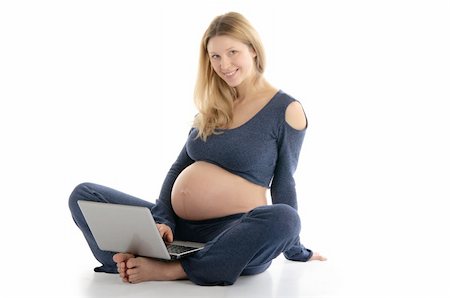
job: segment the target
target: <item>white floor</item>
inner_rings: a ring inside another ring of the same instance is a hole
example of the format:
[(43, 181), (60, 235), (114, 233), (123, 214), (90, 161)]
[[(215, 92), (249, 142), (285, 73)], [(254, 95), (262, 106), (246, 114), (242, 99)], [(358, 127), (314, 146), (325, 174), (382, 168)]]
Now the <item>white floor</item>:
[[(30, 226), (20, 225), (20, 217), (15, 223), (11, 216), (9, 223), (14, 229), (9, 231), (3, 222), (3, 237), (7, 237), (2, 249), (3, 267), (1, 274), (3, 297), (207, 297), (393, 297), (450, 297), (448, 243), (442, 233), (449, 223), (448, 219), (443, 220), (444, 210), (436, 210), (435, 217), (428, 217), (419, 230), (406, 215), (395, 223), (384, 213), (384, 223), (372, 224), (379, 213), (376, 209), (360, 217), (360, 222), (351, 229), (344, 225), (358, 219), (349, 212), (346, 217), (351, 219), (331, 225), (333, 217), (327, 215), (329, 223), (320, 224), (315, 220), (309, 219), (310, 223), (304, 224), (304, 238), (329, 257), (328, 262), (295, 263), (278, 256), (267, 272), (256, 276), (240, 278), (232, 287), (199, 287), (188, 281), (164, 282), (149, 282), (136, 285), (125, 284), (115, 275), (95, 273), (91, 269), (98, 264), (91, 255), (80, 233), (71, 221), (68, 210), (56, 208), (54, 214), (44, 217), (34, 216), (30, 222), (35, 223)], [(55, 220), (59, 221), (59, 225), (51, 224)], [(61, 208), (65, 207), (65, 202), (61, 202)], [(407, 230), (408, 225), (414, 230)], [(15, 244), (8, 247), (6, 243)], [(409, 223), (403, 225), (402, 220)]]
[(36, 270), (23, 276), (18, 268), (13, 270), (15, 278), (2, 279), (2, 289), (8, 293), (7, 297), (186, 297), (325, 297), (450, 297), (450, 292), (448, 286), (448, 273), (437, 265), (423, 266), (424, 262), (412, 262), (409, 266), (402, 263), (399, 267), (394, 260), (376, 264), (360, 259), (350, 262), (331, 260), (326, 263), (297, 264), (278, 258), (267, 272), (254, 277), (241, 277), (233, 286), (225, 287), (199, 287), (187, 281), (165, 282), (151, 282), (134, 285), (122, 283), (116, 275), (101, 274), (93, 272), (84, 266), (86, 262), (68, 269), (63, 262), (48, 261), (36, 266)]

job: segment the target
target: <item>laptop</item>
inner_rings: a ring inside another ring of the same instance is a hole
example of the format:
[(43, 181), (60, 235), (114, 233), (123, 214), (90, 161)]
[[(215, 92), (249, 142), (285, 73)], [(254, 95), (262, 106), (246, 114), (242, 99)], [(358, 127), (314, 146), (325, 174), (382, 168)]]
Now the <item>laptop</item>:
[(149, 208), (145, 207), (105, 203), (79, 200), (78, 204), (91, 231), (100, 249), (105, 251), (120, 252), (127, 252), (135, 255), (168, 260), (178, 259), (200, 250), (204, 247), (203, 243), (180, 241), (174, 241), (171, 243), (165, 243), (161, 237)]

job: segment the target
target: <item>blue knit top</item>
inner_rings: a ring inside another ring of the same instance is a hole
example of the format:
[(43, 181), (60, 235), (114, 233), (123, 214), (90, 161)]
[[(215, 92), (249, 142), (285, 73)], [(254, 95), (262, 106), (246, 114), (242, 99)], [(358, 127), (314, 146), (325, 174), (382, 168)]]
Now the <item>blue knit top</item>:
[[(176, 215), (173, 210), (171, 202), (171, 194), (173, 185), (179, 174), (187, 167), (196, 161), (204, 161), (214, 164), (255, 184), (269, 188), (273, 204), (281, 203), (289, 205), (297, 210), (297, 200), (295, 184), (293, 175), (297, 167), (300, 152), (306, 129), (298, 130), (291, 127), (285, 120), (285, 116), (288, 105), (297, 100), (280, 90), (274, 96), (256, 115), (240, 126), (232, 129), (218, 129), (219, 134), (210, 135), (205, 142), (197, 136), (198, 130), (193, 127), (190, 131), (186, 143), (175, 162), (170, 169), (163, 184), (160, 195), (152, 212), (156, 222), (163, 223), (171, 227), (172, 231), (175, 231)], [(311, 257), (312, 252), (304, 247), (299, 243), (285, 253), (286, 258), (293, 260), (305, 261)]]

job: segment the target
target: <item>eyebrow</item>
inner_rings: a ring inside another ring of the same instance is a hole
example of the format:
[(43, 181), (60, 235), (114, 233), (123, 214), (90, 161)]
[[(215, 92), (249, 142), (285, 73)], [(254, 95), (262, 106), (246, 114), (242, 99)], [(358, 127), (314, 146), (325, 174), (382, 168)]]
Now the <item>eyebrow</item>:
[[(227, 49), (224, 51), (228, 51), (234, 48), (234, 46), (232, 46)], [(209, 52), (209, 54), (218, 54), (215, 52)]]

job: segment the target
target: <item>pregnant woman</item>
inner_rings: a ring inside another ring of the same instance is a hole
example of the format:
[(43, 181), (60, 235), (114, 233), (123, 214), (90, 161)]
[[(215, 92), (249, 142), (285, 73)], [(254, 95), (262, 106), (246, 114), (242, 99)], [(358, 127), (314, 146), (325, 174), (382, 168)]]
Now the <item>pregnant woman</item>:
[[(77, 186), (70, 196), (69, 205), (74, 221), (83, 233), (95, 257), (103, 266), (93, 269), (98, 272), (119, 273), (123, 281), (133, 283), (154, 280), (167, 280), (188, 279), (199, 285), (232, 285), (240, 275), (249, 275), (261, 273), (269, 267), (272, 260), (282, 253), (289, 260), (295, 261), (326, 260), (323, 256), (304, 247), (299, 241), (300, 221), (298, 213), (294, 176), (307, 124), (306, 117), (300, 103), (286, 93), (270, 85), (264, 78), (265, 58), (261, 42), (255, 30), (242, 15), (232, 12), (215, 18), (205, 32), (201, 44), (199, 71), (195, 91), (195, 102), (199, 112), (195, 118), (185, 144), (166, 177), (156, 204), (145, 201), (106, 187), (90, 183), (84, 183)], [(207, 243), (204, 249), (180, 260), (168, 262), (133, 255), (126, 252), (115, 253), (100, 251), (77, 204), (78, 200), (145, 206), (151, 209), (161, 235), (165, 241), (170, 242), (174, 239)], [(268, 204), (268, 189), (272, 204)]]

